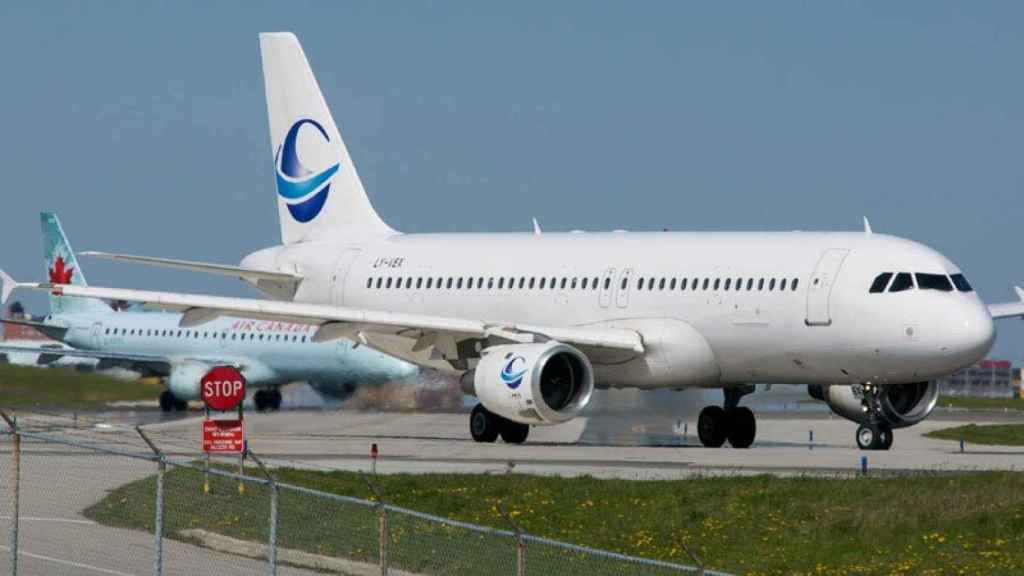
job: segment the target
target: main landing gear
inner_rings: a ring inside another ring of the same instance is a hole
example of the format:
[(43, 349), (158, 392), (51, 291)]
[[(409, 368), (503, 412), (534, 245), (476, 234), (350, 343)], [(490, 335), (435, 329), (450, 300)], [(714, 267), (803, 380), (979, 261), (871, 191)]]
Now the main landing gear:
[(479, 403), (473, 410), (470, 417), (470, 431), (474, 441), (484, 443), (494, 443), (499, 436), (508, 444), (521, 444), (525, 442), (529, 433), (529, 426), (512, 421), (490, 412)]
[(744, 386), (724, 389), (725, 399), (724, 407), (716, 406), (707, 406), (701, 411), (698, 421), (698, 436), (703, 446), (708, 447), (721, 447), (727, 439), (733, 448), (750, 448), (756, 436), (756, 419), (750, 408), (737, 406), (741, 397), (754, 391), (754, 386)]
[(892, 447), (894, 434), (891, 426), (882, 420), (881, 397), (881, 387), (871, 384), (863, 384), (862, 389), (862, 408), (866, 415), (867, 421), (860, 425), (856, 432), (856, 439), (858, 447), (863, 450), (888, 450)]
[(163, 412), (179, 411), (183, 411), (187, 409), (187, 401), (179, 400), (168, 390), (163, 390), (159, 396), (159, 403), (160, 407)]
[(257, 411), (275, 411), (280, 408), (282, 400), (282, 396), (280, 391), (275, 389), (256, 390), (253, 396), (253, 401)]

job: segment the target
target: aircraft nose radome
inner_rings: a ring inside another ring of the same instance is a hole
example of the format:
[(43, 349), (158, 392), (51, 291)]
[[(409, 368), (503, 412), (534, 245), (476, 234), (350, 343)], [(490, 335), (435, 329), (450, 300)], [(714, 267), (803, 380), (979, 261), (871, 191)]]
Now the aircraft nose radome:
[(995, 327), (992, 317), (983, 306), (973, 306), (958, 315), (945, 340), (947, 352), (963, 360), (965, 364), (973, 363), (984, 358), (992, 348), (995, 338)]

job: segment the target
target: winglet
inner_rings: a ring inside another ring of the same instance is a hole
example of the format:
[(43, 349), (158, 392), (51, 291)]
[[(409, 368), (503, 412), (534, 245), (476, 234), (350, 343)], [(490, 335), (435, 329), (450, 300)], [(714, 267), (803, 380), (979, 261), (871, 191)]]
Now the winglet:
[(1017, 286), (1016, 285), (1015, 290), (1015, 291), (1018, 297), (1021, 301), (1024, 301), (1024, 288)]
[(18, 283), (0, 268), (0, 281), (2, 281), (2, 289), (0, 289), (0, 305), (5, 305), (14, 289), (18, 286)]
[(534, 234), (538, 236), (542, 234), (542, 231), (540, 226), (536, 218), (532, 218), (533, 227), (534, 231)]
[(865, 216), (863, 217), (864, 229), (864, 233), (869, 235), (874, 233), (873, 232), (870, 223), (867, 217)]

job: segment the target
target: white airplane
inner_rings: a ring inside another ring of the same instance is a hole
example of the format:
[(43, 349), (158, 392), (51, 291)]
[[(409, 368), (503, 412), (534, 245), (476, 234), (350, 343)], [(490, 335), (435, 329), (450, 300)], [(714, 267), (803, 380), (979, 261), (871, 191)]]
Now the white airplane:
[(723, 388), (724, 406), (707, 406), (700, 414), (697, 431), (704, 446), (749, 447), (756, 438), (754, 413), (738, 404), (754, 383), (803, 384), (840, 414), (860, 424), (855, 439), (863, 449), (889, 449), (894, 428), (912, 425), (929, 416), (938, 396), (934, 380), (984, 358), (995, 340), (993, 319), (1024, 315), (1024, 301), (985, 307), (957, 266), (928, 246), (892, 236), (864, 232), (708, 233), (638, 233), (402, 234), (389, 227), (373, 209), (297, 39), (291, 33), (267, 33), (260, 36), (283, 243), (249, 254), (238, 267), (137, 256), (95, 253), (109, 258), (237, 276), (256, 284), (270, 299), (231, 298), (179, 293), (48, 284), (5, 284), (5, 291), (22, 286), (68, 295), (137, 301), (183, 311), (182, 326), (198, 326), (222, 315), (303, 322), (317, 326), (314, 341), (347, 338), (415, 364), (461, 375), (465, 391), (480, 399), (470, 418), (470, 435), (479, 442), (524, 442), (530, 426), (558, 424), (574, 418), (587, 405), (594, 387)]
[[(68, 358), (91, 359), (97, 369), (121, 367), (146, 375), (163, 377), (168, 387), (158, 396), (161, 410), (185, 410), (188, 401), (200, 398), (200, 379), (214, 366), (228, 364), (240, 369), (254, 393), (253, 402), (257, 410), (280, 408), (282, 400), (280, 387), (294, 381), (306, 381), (321, 395), (345, 398), (361, 385), (414, 380), (419, 372), (414, 366), (367, 348), (355, 349), (350, 341), (312, 342), (313, 327), (302, 323), (246, 319), (223, 316), (204, 324), (201, 329), (180, 329), (181, 314), (138, 309), (114, 310), (109, 304), (93, 299), (50, 295), (51, 312), (42, 322), (20, 319), (1, 319), (3, 323), (32, 327), (53, 339), (57, 345), (27, 347), (0, 342), (0, 352), (21, 356), (35, 352), (41, 365), (68, 364)], [(51, 282), (87, 287), (84, 273), (56, 214), (44, 211), (40, 215), (45, 269)]]

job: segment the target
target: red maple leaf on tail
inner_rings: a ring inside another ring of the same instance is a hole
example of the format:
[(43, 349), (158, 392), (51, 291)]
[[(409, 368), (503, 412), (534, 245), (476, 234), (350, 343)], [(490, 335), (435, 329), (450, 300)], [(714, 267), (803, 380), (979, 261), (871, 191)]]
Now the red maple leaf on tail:
[(52, 284), (70, 284), (74, 273), (74, 268), (65, 268), (65, 263), (62, 256), (58, 256), (54, 263), (53, 267), (49, 269), (49, 279)]

